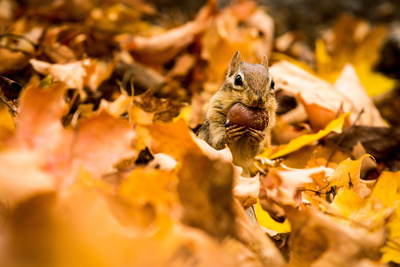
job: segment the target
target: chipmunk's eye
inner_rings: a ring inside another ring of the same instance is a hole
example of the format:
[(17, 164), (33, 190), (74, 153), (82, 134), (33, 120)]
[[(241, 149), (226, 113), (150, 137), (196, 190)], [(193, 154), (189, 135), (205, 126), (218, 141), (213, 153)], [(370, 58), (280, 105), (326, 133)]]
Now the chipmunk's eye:
[(275, 84), (274, 80), (271, 80), (271, 86), (270, 86), (273, 91)]
[(236, 86), (240, 86), (243, 85), (242, 77), (239, 75), (237, 75), (235, 79), (234, 85), (235, 84)]

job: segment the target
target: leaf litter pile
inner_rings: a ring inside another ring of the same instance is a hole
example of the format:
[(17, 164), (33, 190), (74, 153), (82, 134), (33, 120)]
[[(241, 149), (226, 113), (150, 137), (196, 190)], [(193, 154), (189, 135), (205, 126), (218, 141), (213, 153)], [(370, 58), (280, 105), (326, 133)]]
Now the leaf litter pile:
[[(389, 34), (387, 25), (374, 25), (349, 15), (339, 16), (333, 27), (326, 30), (311, 48), (300, 46), (302, 55), (312, 55), (313, 65), (300, 60), (296, 35), (289, 33), (277, 38), (274, 33), (274, 21), (268, 13), (268, 9), (250, 1), (244, 1), (222, 8), (210, 0), (186, 23), (161, 16), (153, 6), (143, 1), (76, 1), (47, 1), (43, 4), (27, 1), (25, 6), (9, 1), (1, 1), (0, 70), (1, 98), (0, 119), (0, 266), (395, 266), (400, 263), (400, 183), (399, 130), (382, 117), (373, 101), (396, 86), (396, 81), (373, 70)], [(273, 144), (256, 157), (253, 167), (254, 177), (242, 177), (241, 168), (233, 165), (229, 148), (217, 151), (194, 135), (202, 123), (211, 97), (223, 83), (232, 57), (239, 50), (245, 62), (259, 63), (264, 55), (268, 55), (278, 103), (277, 122), (271, 135)], [(254, 223), (244, 211), (254, 209), (258, 222)]]

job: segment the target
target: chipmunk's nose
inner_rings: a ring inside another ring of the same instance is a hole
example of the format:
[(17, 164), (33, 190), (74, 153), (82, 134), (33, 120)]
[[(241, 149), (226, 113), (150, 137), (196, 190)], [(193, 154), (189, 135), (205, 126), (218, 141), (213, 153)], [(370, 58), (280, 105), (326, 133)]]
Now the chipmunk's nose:
[(253, 107), (264, 108), (265, 104), (265, 101), (263, 96), (258, 94), (256, 94), (258, 95), (254, 98), (251, 106)]

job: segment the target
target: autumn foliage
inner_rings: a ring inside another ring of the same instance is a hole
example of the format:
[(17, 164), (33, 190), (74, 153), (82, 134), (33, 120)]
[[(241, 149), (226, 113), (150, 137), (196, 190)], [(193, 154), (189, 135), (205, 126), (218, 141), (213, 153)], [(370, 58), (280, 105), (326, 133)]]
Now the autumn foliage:
[[(268, 10), (251, 1), (243, 1), (221, 8), (211, 0), (188, 22), (171, 24), (161, 19), (153, 6), (143, 1), (83, 1), (53, 1), (48, 5), (35, 4), (25, 7), (11, 1), (9, 9), (14, 14), (5, 17), (0, 37), (0, 73), (1, 77), (0, 134), (0, 266), (296, 266), (380, 266), (400, 264), (400, 174), (397, 162), (389, 159), (389, 145), (377, 145), (379, 139), (398, 132), (383, 119), (372, 98), (394, 88), (396, 81), (374, 71), (381, 47), (387, 39), (387, 26), (377, 26), (348, 15), (341, 16), (330, 30), (331, 37), (315, 40), (315, 64), (314, 68), (288, 54), (274, 35), (274, 21), (268, 14)], [(257, 156), (253, 166), (254, 178), (243, 177), (241, 168), (233, 165), (229, 148), (217, 151), (194, 135), (203, 121), (208, 102), (224, 81), (231, 57), (238, 50), (246, 62), (257, 63), (267, 54), (279, 104), (277, 124), (272, 133), (272, 145)], [(255, 223), (248, 214), (253, 208), (257, 219)]]

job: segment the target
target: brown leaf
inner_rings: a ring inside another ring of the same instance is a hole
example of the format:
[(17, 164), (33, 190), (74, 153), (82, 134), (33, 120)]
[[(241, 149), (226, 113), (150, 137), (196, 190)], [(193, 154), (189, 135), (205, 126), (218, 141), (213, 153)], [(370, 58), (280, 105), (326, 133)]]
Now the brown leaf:
[(233, 168), (231, 164), (222, 162), (217, 160), (211, 160), (205, 155), (193, 153), (186, 153), (183, 159), (182, 166), (178, 174), (179, 178), (178, 193), (184, 209), (182, 220), (185, 224), (202, 229), (217, 239), (222, 240), (228, 236), (236, 237), (235, 214), (233, 208), (232, 183), (233, 175)]
[(333, 218), (325, 215), (310, 207), (306, 207), (303, 211), (290, 206), (284, 206), (285, 212), (291, 224), (292, 230), (290, 238), (290, 247), (291, 251), (290, 258), (290, 264), (294, 266), (357, 266), (363, 262), (378, 261), (381, 255), (380, 249), (385, 241), (385, 235), (383, 229), (372, 233), (362, 228), (343, 225)]
[(19, 83), (17, 82), (2, 76), (0, 76), (0, 87), (3, 94), (7, 101), (8, 100), (13, 100), (17, 98), (18, 98), (20, 92), (23, 88), (23, 86)]
[(187, 23), (179, 27), (169, 30), (162, 34), (150, 37), (136, 36), (127, 40), (122, 40), (121, 43), (122, 48), (132, 52), (135, 58), (140, 61), (149, 64), (157, 65), (166, 63), (173, 59), (176, 55), (194, 41), (195, 36), (204, 31), (208, 24), (214, 12), (215, 5), (214, 1), (210, 1), (210, 3), (204, 7), (198, 14), (195, 20)]
[(216, 238), (221, 240), (228, 236), (236, 237), (236, 228), (234, 222), (235, 215), (233, 209), (232, 183), (234, 172), (232, 163), (222, 161), (214, 156), (214, 159), (206, 155), (196, 142), (193, 134), (189, 132), (188, 127), (182, 119), (176, 122), (163, 125), (154, 125), (146, 126), (150, 134), (157, 143), (156, 146), (157, 152), (162, 152), (170, 155), (182, 163), (178, 174), (179, 178), (178, 193), (184, 209), (182, 220), (185, 224), (202, 229)]
[[(152, 89), (148, 89), (147, 91), (142, 94), (134, 97), (134, 106), (139, 107), (144, 111), (148, 113), (152, 113), (153, 117), (153, 122), (171, 122), (174, 117), (179, 114), (179, 111), (182, 106), (182, 104), (169, 98), (159, 98), (155, 97)], [(136, 117), (138, 121), (142, 121), (137, 115)]]
[(344, 140), (338, 145), (349, 150), (350, 150), (360, 141), (367, 153), (371, 154), (379, 163), (383, 161), (394, 171), (400, 169), (400, 156), (398, 152), (400, 143), (399, 134), (400, 130), (397, 128), (357, 126), (348, 129), (339, 135), (328, 138), (334, 142), (338, 142), (339, 138)]
[(251, 250), (255, 253), (264, 266), (285, 266), (286, 263), (282, 256), (275, 246), (272, 242), (262, 230), (259, 226), (251, 222), (249, 218), (242, 208), (238, 201), (235, 201), (235, 210), (237, 214), (236, 223), (237, 224), (238, 238)]

